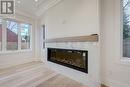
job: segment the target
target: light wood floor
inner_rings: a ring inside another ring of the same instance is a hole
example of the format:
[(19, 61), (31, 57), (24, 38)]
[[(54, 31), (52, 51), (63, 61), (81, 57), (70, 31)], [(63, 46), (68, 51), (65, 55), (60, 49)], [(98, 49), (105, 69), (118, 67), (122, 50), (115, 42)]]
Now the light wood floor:
[(80, 83), (73, 80), (54, 71), (50, 69), (44, 64), (40, 62), (32, 62), (30, 63), (24, 64), (8, 68), (4, 69), (0, 69), (0, 87), (87, 87), (85, 86), (84, 86)]
[(84, 86), (81, 84), (73, 80), (62, 75), (59, 74), (55, 76), (56, 77), (51, 78), (48, 80), (44, 82), (37, 86), (35, 87), (87, 87), (85, 86)]
[(6, 76), (12, 74), (22, 71), (33, 68), (34, 67), (39, 66), (39, 65), (44, 63), (38, 61), (34, 61), (32, 62), (26, 63), (14, 66), (8, 67), (9, 68), (0, 69), (0, 78), (2, 76)]

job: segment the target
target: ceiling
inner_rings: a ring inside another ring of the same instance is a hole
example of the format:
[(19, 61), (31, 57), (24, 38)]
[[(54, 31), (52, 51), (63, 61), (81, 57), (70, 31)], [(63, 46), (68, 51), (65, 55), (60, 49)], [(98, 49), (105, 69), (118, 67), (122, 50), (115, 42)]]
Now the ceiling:
[(36, 16), (39, 17), (40, 16), (47, 10), (51, 7), (55, 5), (61, 1), (62, 0), (38, 0), (37, 2), (34, 0), (15, 0), (16, 12), (23, 12), (32, 16)]

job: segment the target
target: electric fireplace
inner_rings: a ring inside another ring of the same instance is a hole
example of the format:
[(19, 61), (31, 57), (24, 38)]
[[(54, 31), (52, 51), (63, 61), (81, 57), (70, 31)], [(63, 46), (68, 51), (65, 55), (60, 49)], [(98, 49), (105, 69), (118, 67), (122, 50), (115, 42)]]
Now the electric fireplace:
[(61, 65), (75, 69), (83, 72), (88, 73), (88, 51), (84, 50), (80, 50), (66, 49), (52, 48), (48, 48), (47, 51), (47, 57), (48, 61), (56, 63)]

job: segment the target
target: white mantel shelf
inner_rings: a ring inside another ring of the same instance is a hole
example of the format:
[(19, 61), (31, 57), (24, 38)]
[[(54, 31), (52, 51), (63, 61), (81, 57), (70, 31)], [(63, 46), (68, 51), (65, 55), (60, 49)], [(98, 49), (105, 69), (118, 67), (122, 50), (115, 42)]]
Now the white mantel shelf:
[(81, 36), (67, 37), (59, 38), (49, 39), (45, 40), (45, 43), (53, 43), (57, 42), (55, 43), (66, 42), (98, 42), (99, 35), (97, 34), (93, 34), (91, 35)]

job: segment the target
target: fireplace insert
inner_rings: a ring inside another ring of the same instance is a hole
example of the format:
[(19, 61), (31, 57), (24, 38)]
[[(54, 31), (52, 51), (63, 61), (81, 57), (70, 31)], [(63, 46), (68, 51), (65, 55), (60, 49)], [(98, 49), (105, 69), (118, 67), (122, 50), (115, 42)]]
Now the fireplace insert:
[(84, 50), (80, 50), (66, 49), (52, 48), (47, 48), (47, 57), (48, 61), (50, 61), (61, 65), (75, 69), (83, 72), (88, 73), (88, 51)]

